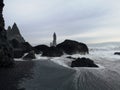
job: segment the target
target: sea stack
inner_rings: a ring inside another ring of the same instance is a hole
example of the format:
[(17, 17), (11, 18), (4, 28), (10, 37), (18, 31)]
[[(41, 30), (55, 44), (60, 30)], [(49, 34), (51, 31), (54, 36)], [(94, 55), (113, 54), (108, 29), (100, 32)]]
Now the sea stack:
[(7, 38), (6, 34), (6, 30), (4, 28), (5, 24), (4, 23), (3, 13), (2, 15), (4, 5), (3, 2), (3, 0), (0, 0), (0, 67), (9, 67), (13, 66), (13, 60), (14, 62), (13, 58), (13, 54), (12, 49), (9, 44)]
[(56, 33), (54, 33), (53, 36), (53, 46), (57, 47), (56, 46), (56, 43), (57, 45), (56, 40), (57, 40)]
[(53, 42), (50, 43), (51, 48), (52, 46), (56, 47), (57, 43), (57, 37), (55, 32), (54, 31), (53, 38)]
[(7, 37), (9, 41), (14, 40), (14, 39), (18, 41), (20, 43), (24, 43), (25, 41), (21, 34), (19, 29), (16, 23), (14, 23), (11, 29), (10, 25), (9, 27), (8, 25), (7, 33)]

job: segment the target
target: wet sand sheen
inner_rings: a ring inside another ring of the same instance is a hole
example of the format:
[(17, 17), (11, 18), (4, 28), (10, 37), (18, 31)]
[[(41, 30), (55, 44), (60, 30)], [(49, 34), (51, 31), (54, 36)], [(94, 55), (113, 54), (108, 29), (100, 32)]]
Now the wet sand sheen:
[[(50, 60), (37, 60), (33, 69), (34, 73), (33, 75), (33, 79), (27, 80), (27, 79), (19, 85), (22, 87), (20, 88), (24, 87), (25, 89), (26, 90), (119, 90), (120, 86), (120, 78), (119, 80), (120, 75), (119, 72), (107, 67), (105, 68), (89, 68), (85, 67), (75, 68), (65, 67)], [(118, 66), (117, 65), (119, 63), (114, 62), (113, 61), (110, 66), (112, 67), (113, 66), (112, 64), (115, 63), (117, 67), (118, 68), (120, 67)]]
[(15, 67), (13, 68), (1, 68), (0, 71), (0, 90), (26, 90), (24, 88), (18, 89), (19, 82), (20, 83), (23, 79), (24, 78), (31, 79), (32, 77), (32, 73), (33, 75), (32, 69), (34, 65), (34, 62), (32, 61), (15, 61)]

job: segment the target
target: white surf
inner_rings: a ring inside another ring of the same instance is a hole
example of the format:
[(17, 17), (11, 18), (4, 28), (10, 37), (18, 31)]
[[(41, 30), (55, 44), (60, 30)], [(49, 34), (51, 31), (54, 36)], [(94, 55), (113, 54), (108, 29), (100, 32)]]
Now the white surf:
[(99, 49), (99, 46), (98, 49), (94, 49), (93, 47), (90, 47), (90, 54), (88, 55), (83, 55), (75, 54), (77, 55), (72, 55), (72, 57), (86, 57), (91, 59), (100, 67), (98, 68), (92, 68), (84, 67), (72, 68), (70, 67), (72, 60), (73, 59), (66, 59), (67, 55), (65, 55), (61, 57), (52, 58), (46, 57), (37, 57), (40, 59), (35, 60), (35, 65), (33, 69), (34, 74), (33, 75), (33, 79), (28, 80), (26, 79), (19, 85), (21, 89), (23, 86), (25, 89), (26, 90), (119, 90), (120, 88), (120, 56), (114, 55), (114, 52), (119, 50), (118, 48), (117, 50), (111, 49)]

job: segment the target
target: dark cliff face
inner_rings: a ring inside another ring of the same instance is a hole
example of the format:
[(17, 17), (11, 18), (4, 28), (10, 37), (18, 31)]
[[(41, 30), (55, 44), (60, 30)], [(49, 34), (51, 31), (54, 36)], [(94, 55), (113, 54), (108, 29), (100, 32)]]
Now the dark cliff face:
[(16, 23), (14, 23), (11, 29), (10, 25), (7, 30), (7, 37), (10, 42), (12, 40), (15, 39), (19, 42), (21, 43), (25, 42), (24, 38), (22, 36), (18, 27)]
[(13, 66), (13, 60), (14, 62), (13, 58), (12, 49), (9, 44), (7, 40), (6, 34), (6, 30), (4, 28), (4, 21), (2, 11), (3, 13), (3, 6), (4, 8), (3, 0), (0, 0), (0, 67), (8, 67)]
[[(2, 11), (3, 11), (4, 3), (3, 5), (3, 0), (0, 0), (0, 28), (4, 28), (4, 21)], [(0, 29), (0, 31), (1, 31), (1, 30)]]

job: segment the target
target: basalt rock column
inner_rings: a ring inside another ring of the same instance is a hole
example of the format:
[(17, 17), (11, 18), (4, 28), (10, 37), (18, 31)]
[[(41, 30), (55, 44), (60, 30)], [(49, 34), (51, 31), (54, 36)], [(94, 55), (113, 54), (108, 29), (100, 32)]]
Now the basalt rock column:
[(54, 33), (53, 36), (53, 46), (55, 46), (56, 48), (57, 42), (56, 43), (57, 38), (56, 33)]
[(3, 2), (3, 0), (0, 0), (0, 67), (9, 67), (13, 66), (14, 61), (13, 58), (13, 54), (12, 49), (9, 44), (7, 40), (6, 34), (6, 30), (4, 29), (5, 23), (4, 25), (3, 13), (2, 15), (4, 5)]
[(53, 42), (50, 43), (50, 47), (53, 47), (51, 46), (56, 47), (57, 43), (57, 37), (55, 32), (54, 31), (53, 38)]

